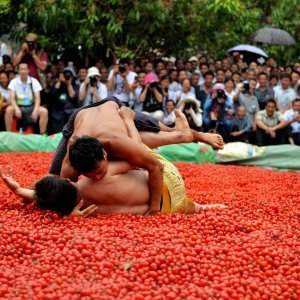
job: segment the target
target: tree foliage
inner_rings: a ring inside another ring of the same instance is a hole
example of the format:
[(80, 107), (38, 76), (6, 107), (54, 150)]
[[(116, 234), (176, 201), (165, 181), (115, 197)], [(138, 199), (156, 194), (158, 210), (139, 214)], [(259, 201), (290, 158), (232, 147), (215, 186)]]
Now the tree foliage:
[[(248, 43), (248, 38), (253, 32), (261, 27), (261, 16), (272, 8), (276, 25), (287, 30), (299, 41), (300, 20), (296, 16), (300, 14), (296, 0), (256, 1), (244, 0), (137, 0), (26, 0), (20, 1), (0, 0), (0, 27), (2, 31), (9, 31), (12, 36), (21, 40), (27, 32), (35, 32), (39, 34), (42, 46), (47, 48), (52, 52), (77, 49), (81, 45), (83, 54), (99, 55), (99, 49), (105, 49), (107, 55), (125, 56), (132, 57), (154, 48), (176, 55), (188, 55), (197, 51), (208, 52), (217, 57), (224, 56), (227, 49), (240, 43)], [(24, 23), (25, 27), (19, 26)]]

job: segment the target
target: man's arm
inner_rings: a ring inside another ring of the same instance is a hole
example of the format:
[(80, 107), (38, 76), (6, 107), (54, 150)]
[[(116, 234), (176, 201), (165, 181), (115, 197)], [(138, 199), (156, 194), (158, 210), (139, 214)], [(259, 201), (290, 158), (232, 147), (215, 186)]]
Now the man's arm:
[(71, 143), (70, 140), (68, 142), (66, 155), (65, 156), (63, 160), (60, 174), (60, 178), (68, 178), (73, 181), (77, 181), (80, 174), (80, 173), (75, 170), (71, 165), (69, 159), (69, 148)]
[(142, 145), (137, 143), (127, 136), (116, 136), (110, 138), (110, 153), (119, 158), (127, 160), (131, 165), (138, 167), (143, 168), (147, 170), (149, 174), (149, 181), (150, 203), (149, 213), (157, 213), (160, 209), (160, 203), (162, 191), (163, 179), (163, 165), (146, 150)]
[(256, 118), (256, 120), (255, 124), (260, 128), (266, 131), (270, 130), (269, 129), (269, 127), (265, 125), (261, 119), (260, 118)]

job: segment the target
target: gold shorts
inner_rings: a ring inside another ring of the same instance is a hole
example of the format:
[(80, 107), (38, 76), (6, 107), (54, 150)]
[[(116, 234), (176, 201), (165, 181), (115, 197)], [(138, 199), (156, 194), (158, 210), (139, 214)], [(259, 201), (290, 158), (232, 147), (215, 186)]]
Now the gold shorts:
[(179, 172), (175, 166), (170, 162), (146, 146), (145, 146), (150, 153), (164, 165), (163, 181), (162, 204), (161, 212), (166, 213), (194, 213), (195, 209), (194, 202), (186, 196), (184, 182)]

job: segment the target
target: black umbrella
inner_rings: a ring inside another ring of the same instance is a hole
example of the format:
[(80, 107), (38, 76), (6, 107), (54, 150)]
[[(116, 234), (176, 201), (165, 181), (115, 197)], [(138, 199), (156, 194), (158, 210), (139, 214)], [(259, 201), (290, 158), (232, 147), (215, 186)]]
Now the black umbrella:
[(293, 45), (297, 42), (294, 39), (287, 31), (270, 27), (265, 27), (258, 30), (253, 34), (251, 35), (250, 40), (255, 42), (259, 42), (261, 43), (275, 45), (275, 44), (280, 45)]

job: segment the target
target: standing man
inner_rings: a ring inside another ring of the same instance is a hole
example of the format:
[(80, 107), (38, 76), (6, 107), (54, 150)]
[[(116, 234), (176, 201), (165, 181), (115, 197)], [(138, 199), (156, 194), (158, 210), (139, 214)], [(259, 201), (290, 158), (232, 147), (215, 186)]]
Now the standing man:
[(21, 127), (26, 126), (30, 124), (36, 123), (39, 118), (39, 126), (40, 134), (46, 133), (47, 126), (48, 120), (48, 112), (46, 108), (40, 106), (40, 92), (42, 88), (39, 82), (34, 78), (29, 75), (29, 68), (27, 63), (19, 63), (19, 76), (12, 80), (9, 85), (11, 105), (7, 107), (5, 117), (5, 123), (7, 131), (11, 131), (12, 124), (14, 115), (21, 120)]
[(120, 59), (119, 64), (114, 66), (114, 67), (110, 72), (108, 80), (107, 85), (108, 92), (110, 96), (114, 96), (118, 98), (122, 103), (124, 105), (128, 107), (129, 107), (129, 102), (130, 94), (132, 91), (132, 86), (134, 82), (137, 75), (136, 73), (129, 70), (129, 60), (124, 58)]
[(270, 99), (274, 99), (274, 93), (273, 89), (269, 88), (268, 85), (268, 77), (267, 73), (263, 72), (261, 72), (260, 74), (259, 72), (258, 79), (259, 87), (254, 90), (254, 95), (257, 99), (259, 104), (259, 109), (262, 110), (264, 109), (266, 104)]
[(40, 79), (40, 73), (45, 71), (47, 67), (48, 62), (48, 58), (47, 54), (39, 49), (38, 37), (35, 33), (30, 33), (26, 36), (25, 40), (21, 46), (20, 50), (15, 57), (13, 61), (14, 66), (17, 66), (21, 61), (27, 63), (27, 64), (29, 68), (29, 75), (37, 79)]

